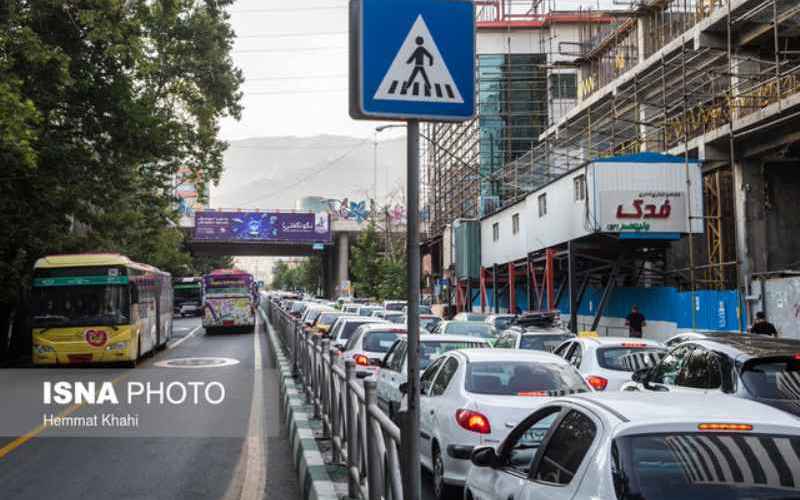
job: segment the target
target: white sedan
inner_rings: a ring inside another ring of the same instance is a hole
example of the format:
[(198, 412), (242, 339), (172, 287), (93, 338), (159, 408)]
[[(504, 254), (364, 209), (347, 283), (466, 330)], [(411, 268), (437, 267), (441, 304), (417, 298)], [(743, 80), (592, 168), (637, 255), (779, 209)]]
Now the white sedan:
[[(390, 418), (395, 419), (403, 401), (403, 394), (400, 387), (407, 382), (407, 349), (408, 345), (406, 337), (400, 337), (382, 361), (381, 368), (377, 378), (377, 396), (379, 406), (388, 414)], [(419, 339), (420, 347), (419, 365), (421, 371), (425, 369), (438, 357), (450, 351), (468, 348), (486, 348), (490, 346), (487, 340), (468, 336), (421, 334)]]
[(369, 323), (359, 326), (347, 342), (338, 360), (343, 367), (345, 360), (353, 360), (355, 364), (355, 373), (357, 377), (362, 379), (375, 375), (379, 372), (383, 358), (400, 336), (405, 336), (407, 332), (405, 328), (398, 325), (383, 323)]
[(514, 426), (538, 407), (549, 402), (553, 396), (575, 392), (586, 392), (591, 390), (577, 371), (561, 358), (544, 352), (503, 349), (464, 349), (450, 352), (434, 361), (422, 375), (420, 382), (420, 452), (422, 466), (433, 473), (434, 491), (438, 499), (453, 498), (454, 490), (463, 485), (470, 465), (469, 458), (473, 447), (484, 444), (498, 444)]
[(598, 391), (619, 391), (625, 383), (630, 382), (633, 372), (644, 367), (655, 365), (667, 351), (659, 342), (647, 339), (634, 339), (623, 337), (577, 337), (562, 344), (553, 352), (575, 366), (594, 389)]
[(628, 499), (668, 500), (735, 499), (777, 499), (800, 498), (800, 428), (795, 417), (758, 403), (720, 395), (637, 393), (617, 392), (570, 396), (549, 401), (512, 430), (500, 446), (475, 448), (471, 457), (472, 465), (466, 484), (464, 500), (509, 500)]

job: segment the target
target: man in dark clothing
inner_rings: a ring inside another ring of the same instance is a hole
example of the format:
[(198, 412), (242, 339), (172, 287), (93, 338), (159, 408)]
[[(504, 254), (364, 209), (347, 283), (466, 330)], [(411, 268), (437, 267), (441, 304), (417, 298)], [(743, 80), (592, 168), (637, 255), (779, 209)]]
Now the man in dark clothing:
[(777, 337), (777, 331), (774, 325), (767, 321), (766, 317), (764, 312), (756, 312), (756, 319), (750, 330), (750, 333), (755, 334), (768, 335)]
[(629, 329), (629, 336), (633, 338), (642, 338), (642, 331), (644, 326), (646, 326), (646, 319), (643, 314), (640, 313), (637, 305), (633, 305), (630, 314), (626, 318), (626, 325)]

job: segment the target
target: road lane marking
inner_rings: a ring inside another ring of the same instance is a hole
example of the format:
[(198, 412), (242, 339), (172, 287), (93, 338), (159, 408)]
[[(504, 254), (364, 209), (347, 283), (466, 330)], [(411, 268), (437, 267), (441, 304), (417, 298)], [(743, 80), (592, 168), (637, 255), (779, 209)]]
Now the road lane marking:
[(181, 338), (167, 347), (169, 351), (170, 350), (173, 349), (177, 347), (182, 343), (190, 338), (202, 328), (202, 326), (198, 326), (188, 334), (185, 336)]
[(259, 327), (257, 324), (253, 334), (254, 340), (254, 372), (253, 391), (245, 449), (247, 456), (245, 465), (244, 480), (240, 500), (259, 500), (263, 498), (266, 485), (266, 455), (264, 443), (263, 386), (263, 370)]
[[(16, 439), (0, 449), (0, 459), (1, 459), (22, 445), (26, 443), (43, 432), (48, 428), (51, 427), (42, 423), (32, 430), (25, 434), (16, 438)], [(80, 409), (83, 405), (83, 403), (72, 405), (60, 413), (53, 420), (71, 415)], [(113, 385), (128, 377), (131, 373), (125, 373), (111, 380), (111, 384)]]

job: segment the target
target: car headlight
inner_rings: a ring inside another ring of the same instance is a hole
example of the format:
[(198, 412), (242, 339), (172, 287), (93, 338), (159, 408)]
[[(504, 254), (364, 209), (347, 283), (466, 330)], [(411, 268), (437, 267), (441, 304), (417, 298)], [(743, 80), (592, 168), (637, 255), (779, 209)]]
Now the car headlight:
[(33, 347), (34, 351), (38, 354), (43, 354), (52, 353), (56, 351), (53, 347), (45, 345), (34, 345)]
[(126, 341), (122, 342), (118, 342), (110, 345), (106, 347), (107, 352), (108, 351), (123, 350), (128, 347), (128, 343), (129, 342)]

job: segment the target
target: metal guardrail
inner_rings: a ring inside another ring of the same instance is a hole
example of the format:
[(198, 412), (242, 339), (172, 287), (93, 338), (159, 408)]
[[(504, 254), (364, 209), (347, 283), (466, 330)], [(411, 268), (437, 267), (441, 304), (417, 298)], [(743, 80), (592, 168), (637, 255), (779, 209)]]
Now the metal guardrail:
[(339, 352), (329, 341), (305, 332), (300, 322), (270, 300), (266, 300), (267, 314), (292, 362), (293, 374), (300, 381), (308, 404), (313, 406), (313, 418), (322, 421), (323, 439), (331, 439), (333, 455), (333, 462), (346, 466), (348, 473), (348, 497), (366, 500), (403, 500), (403, 487), (400, 457), (401, 435), (399, 427), (377, 406), (376, 381), (367, 380), (362, 383), (355, 376), (354, 361), (339, 362)]

